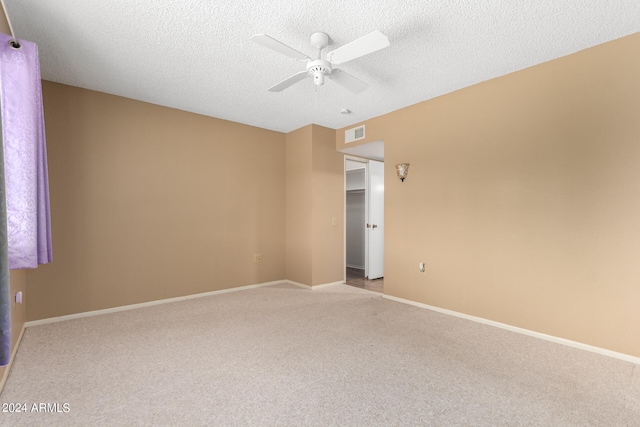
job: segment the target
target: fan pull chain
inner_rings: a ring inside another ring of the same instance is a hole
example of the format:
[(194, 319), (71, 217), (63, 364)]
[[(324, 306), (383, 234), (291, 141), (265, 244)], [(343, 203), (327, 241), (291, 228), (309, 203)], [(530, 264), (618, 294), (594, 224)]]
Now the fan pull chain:
[(8, 42), (11, 47), (15, 49), (19, 49), (21, 48), (21, 44), (20, 44), (15, 36), (11, 22), (5, 5), (4, 0), (0, 0), (9, 28), (12, 38), (13, 39)]

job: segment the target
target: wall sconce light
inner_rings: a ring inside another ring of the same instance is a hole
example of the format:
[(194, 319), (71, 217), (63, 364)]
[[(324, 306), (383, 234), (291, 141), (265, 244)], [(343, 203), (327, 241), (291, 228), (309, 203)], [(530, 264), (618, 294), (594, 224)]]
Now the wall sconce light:
[(397, 173), (399, 179), (403, 182), (406, 177), (407, 177), (410, 164), (408, 163), (402, 163), (396, 165), (396, 169)]

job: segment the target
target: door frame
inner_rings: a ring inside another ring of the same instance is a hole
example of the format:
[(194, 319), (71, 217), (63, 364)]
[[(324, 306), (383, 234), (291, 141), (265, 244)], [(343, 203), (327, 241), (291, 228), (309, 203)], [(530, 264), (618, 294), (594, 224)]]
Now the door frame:
[[(376, 160), (369, 160), (366, 179), (367, 183), (366, 188), (367, 193), (365, 198), (367, 203), (366, 216), (367, 223), (371, 223), (371, 229), (367, 228), (365, 236), (366, 248), (365, 276), (369, 280), (379, 279), (384, 277), (384, 162)], [(380, 183), (380, 177), (382, 180), (382, 191), (378, 187)], [(381, 196), (380, 191), (382, 194), (382, 205), (379, 204)], [(376, 185), (372, 184), (374, 176)], [(376, 230), (376, 222), (379, 223)]]
[[(343, 225), (343, 282), (346, 283), (347, 253), (347, 247), (346, 243), (347, 235), (346, 223), (347, 213), (347, 160), (355, 161), (364, 165), (365, 175), (365, 221), (367, 220), (369, 212), (368, 200), (369, 198), (368, 165), (369, 159), (364, 158), (351, 155), (345, 154), (344, 157), (343, 176), (344, 174), (343, 197), (344, 201), (343, 218), (344, 218)], [(365, 243), (364, 247), (365, 259), (365, 277), (368, 266), (368, 233), (365, 233)]]

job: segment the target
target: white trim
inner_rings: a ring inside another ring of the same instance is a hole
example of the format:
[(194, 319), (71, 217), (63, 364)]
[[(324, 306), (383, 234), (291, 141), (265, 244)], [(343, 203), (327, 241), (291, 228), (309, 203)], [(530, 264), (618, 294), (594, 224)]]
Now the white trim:
[(340, 281), (329, 283), (311, 286), (307, 285), (297, 282), (289, 280), (284, 280), (283, 282), (288, 284), (309, 290), (316, 290), (334, 286), (343, 284), (345, 283), (344, 281)]
[(351, 268), (356, 269), (363, 270), (366, 268), (363, 266), (348, 264), (346, 265), (347, 268)]
[(552, 342), (614, 358), (636, 364), (640, 365), (640, 357), (633, 356), (578, 342), (545, 334), (482, 318), (417, 302), (384, 294), (382, 297), (398, 302), (426, 309), (461, 318), (483, 324), (530, 336)]
[(75, 319), (95, 316), (141, 308), (157, 305), (216, 295), (239, 291), (280, 284), (288, 281), (282, 280), (267, 282), (259, 284), (249, 285), (202, 293), (189, 295), (178, 297), (158, 300), (135, 304), (73, 314), (26, 322), (24, 327), (29, 327)]
[(13, 349), (10, 358), (9, 363), (5, 367), (4, 371), (3, 376), (0, 380), (0, 393), (2, 392), (7, 380), (10, 373), (11, 368), (17, 352), (22, 340), (26, 326), (26, 324), (24, 324), (20, 332), (19, 336)]
[(298, 282), (292, 281), (287, 279), (283, 281), (284, 283), (302, 288), (310, 290), (311, 288), (312, 287)]
[(338, 281), (336, 282), (329, 283), (318, 285), (312, 286), (311, 289), (313, 290), (317, 290), (335, 286), (339, 285), (344, 284), (344, 281)]

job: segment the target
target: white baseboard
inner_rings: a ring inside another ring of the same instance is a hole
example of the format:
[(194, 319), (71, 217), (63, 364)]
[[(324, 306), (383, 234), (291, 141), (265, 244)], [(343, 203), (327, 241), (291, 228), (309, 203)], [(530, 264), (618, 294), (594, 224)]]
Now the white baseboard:
[(26, 323), (22, 328), (20, 332), (19, 336), (13, 349), (10, 357), (9, 362), (5, 367), (4, 373), (2, 378), (0, 378), (0, 392), (1, 394), (5, 385), (11, 369), (14, 360), (24, 334)]
[(570, 340), (541, 333), (478, 317), (413, 301), (384, 294), (382, 297), (398, 302), (454, 316), (479, 323), (534, 337), (556, 343), (584, 350), (640, 365), (640, 357), (633, 356)]
[(288, 281), (282, 280), (275, 281), (226, 289), (165, 299), (104, 309), (61, 316), (26, 322), (25, 327), (54, 323), (69, 320), (106, 314), (163, 304), (210, 296), (240, 291), (279, 284)]
[(302, 288), (307, 289), (311, 289), (311, 286), (307, 285), (287, 279), (283, 281), (284, 283)]
[(363, 266), (348, 264), (346, 264), (346, 267), (351, 268), (363, 270), (366, 268)]
[(344, 281), (340, 281), (329, 283), (311, 286), (307, 285), (297, 282), (289, 280), (285, 280), (282, 282), (292, 285), (306, 289), (311, 290), (317, 290), (342, 284), (344, 284)]
[(335, 282), (318, 285), (313, 286), (311, 289), (313, 290), (317, 290), (335, 286), (338, 285), (344, 284), (344, 281), (337, 281)]

